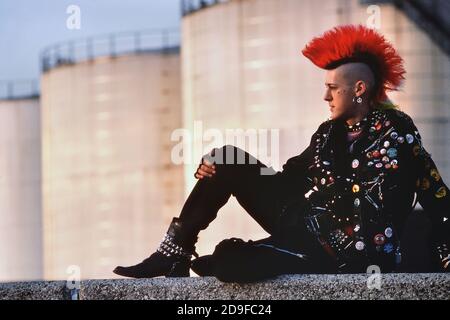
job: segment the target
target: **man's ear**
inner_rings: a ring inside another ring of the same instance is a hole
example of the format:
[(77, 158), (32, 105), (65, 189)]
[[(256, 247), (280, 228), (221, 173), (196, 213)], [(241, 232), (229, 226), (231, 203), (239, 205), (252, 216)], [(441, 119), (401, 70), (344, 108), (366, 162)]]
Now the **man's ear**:
[(365, 82), (361, 80), (357, 81), (354, 88), (355, 88), (355, 94), (356, 96), (360, 96), (364, 94), (367, 90), (367, 86)]

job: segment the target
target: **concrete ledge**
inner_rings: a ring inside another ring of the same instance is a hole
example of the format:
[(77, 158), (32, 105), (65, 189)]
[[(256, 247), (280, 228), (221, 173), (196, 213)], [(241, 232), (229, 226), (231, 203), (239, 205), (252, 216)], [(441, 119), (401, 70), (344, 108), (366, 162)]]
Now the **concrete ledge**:
[(0, 300), (65, 300), (70, 299), (69, 291), (66, 288), (66, 281), (34, 281), (32, 282), (22, 282), (0, 283)]
[[(263, 299), (272, 300), (325, 299), (417, 299), (450, 300), (450, 274), (381, 274), (381, 291), (375, 288), (368, 289), (367, 282), (368, 276), (363, 274), (356, 275), (286, 275), (275, 279), (257, 283), (249, 284), (223, 283), (211, 277), (137, 279), (101, 280), (82, 280), (78, 298), (85, 300), (123, 299), (150, 300), (175, 300), (179, 299), (194, 300), (212, 300), (217, 299), (232, 300), (254, 300)], [(27, 282), (5, 283), (0, 284), (0, 299), (58, 299), (71, 299), (70, 291), (66, 287), (66, 281), (54, 281), (50, 282)]]

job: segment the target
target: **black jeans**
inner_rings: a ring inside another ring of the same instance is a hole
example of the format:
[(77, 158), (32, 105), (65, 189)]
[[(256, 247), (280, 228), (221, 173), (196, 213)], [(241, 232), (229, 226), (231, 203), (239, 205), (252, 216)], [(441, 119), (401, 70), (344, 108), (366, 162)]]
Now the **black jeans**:
[[(267, 174), (270, 169), (248, 153), (234, 146), (225, 146), (219, 149), (215, 149), (209, 154), (203, 157), (215, 163), (216, 173), (212, 178), (206, 177), (197, 182), (185, 203), (179, 218), (187, 229), (195, 236), (215, 219), (220, 208), (227, 202), (231, 195), (235, 196), (238, 202), (245, 210), (271, 237), (254, 242), (250, 241), (251, 245), (255, 246), (255, 250), (249, 252), (249, 246), (242, 247), (240, 242), (235, 243), (236, 251), (228, 253), (229, 263), (223, 263), (225, 270), (219, 271), (226, 274), (224, 278), (234, 280), (257, 280), (285, 273), (322, 273), (329, 270), (327, 258), (318, 242), (308, 231), (300, 218), (300, 222), (283, 228), (282, 213), (290, 195), (292, 186), (284, 185), (281, 173), (272, 170), (272, 174)], [(303, 259), (289, 252), (308, 255), (308, 260)], [(221, 261), (227, 260), (221, 255)], [(238, 269), (229, 266), (238, 265)], [(259, 270), (257, 275), (253, 270)], [(245, 253), (239, 254), (240, 249)], [(263, 175), (261, 169), (265, 170)]]
[(227, 202), (231, 195), (235, 196), (238, 202), (253, 219), (266, 231), (271, 235), (275, 232), (277, 220), (282, 206), (280, 183), (280, 176), (272, 170), (273, 175), (261, 175), (261, 169), (267, 167), (248, 153), (234, 146), (225, 146), (219, 149), (214, 149), (211, 153), (203, 157), (215, 163), (216, 173), (213, 177), (205, 177), (197, 182), (186, 201), (183, 207), (179, 218), (188, 229), (197, 233), (206, 228), (215, 219), (220, 208)]

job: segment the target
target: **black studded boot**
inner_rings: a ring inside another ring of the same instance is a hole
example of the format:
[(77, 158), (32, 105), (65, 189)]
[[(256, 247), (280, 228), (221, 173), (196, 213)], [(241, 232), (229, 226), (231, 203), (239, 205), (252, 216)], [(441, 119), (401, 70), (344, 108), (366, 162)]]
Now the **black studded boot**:
[(195, 247), (194, 245), (197, 240), (197, 236), (191, 236), (183, 226), (182, 222), (177, 217), (173, 219), (165, 236), (155, 253), (138, 264), (128, 267), (119, 266), (114, 269), (114, 273), (122, 276), (136, 278), (151, 278), (160, 276), (173, 277), (189, 277), (189, 273), (192, 255), (198, 256), (195, 252)]

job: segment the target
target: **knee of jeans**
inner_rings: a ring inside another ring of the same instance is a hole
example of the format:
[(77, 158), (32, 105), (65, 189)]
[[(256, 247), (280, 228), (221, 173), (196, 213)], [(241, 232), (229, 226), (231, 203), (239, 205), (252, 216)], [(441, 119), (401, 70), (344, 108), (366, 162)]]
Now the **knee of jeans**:
[(219, 148), (213, 148), (208, 154), (204, 155), (202, 159), (204, 159), (211, 163), (218, 165), (232, 165), (238, 163), (245, 163), (246, 159), (246, 152), (238, 147), (231, 145), (225, 145)]
[(215, 148), (210, 152), (219, 152), (223, 154), (241, 152), (245, 153), (245, 151), (240, 148), (233, 145), (223, 145), (223, 146), (219, 148)]

